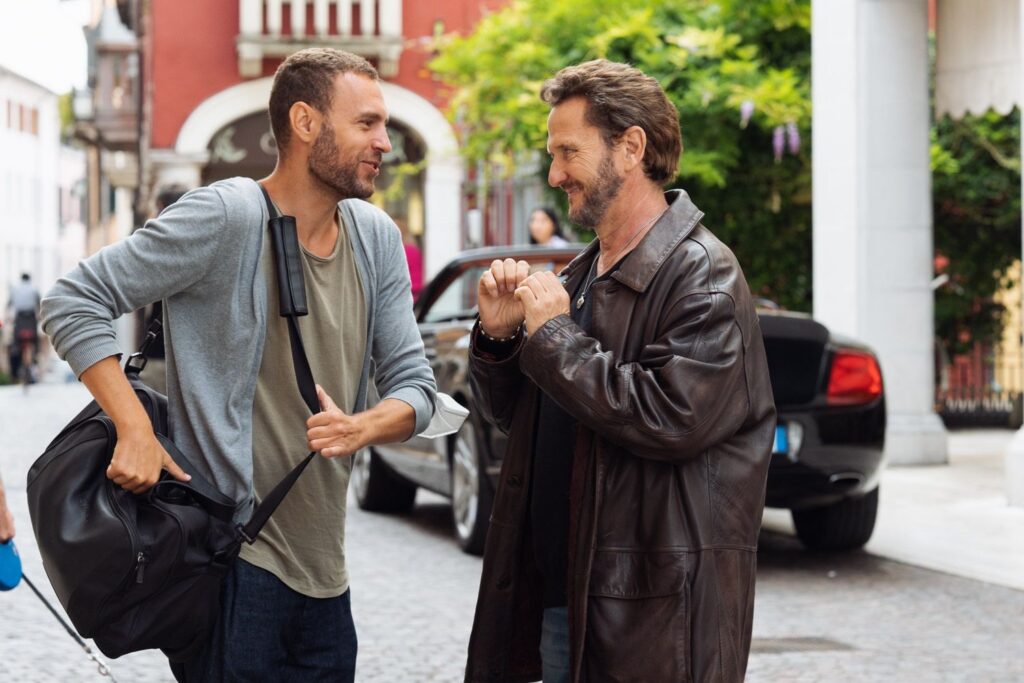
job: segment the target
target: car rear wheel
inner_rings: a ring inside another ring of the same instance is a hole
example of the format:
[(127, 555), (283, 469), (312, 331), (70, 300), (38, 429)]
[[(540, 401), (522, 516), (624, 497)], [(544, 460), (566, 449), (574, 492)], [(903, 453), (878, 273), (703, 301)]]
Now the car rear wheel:
[(791, 511), (798, 538), (806, 547), (817, 550), (849, 550), (863, 547), (871, 537), (876, 520), (878, 504), (878, 487), (861, 497), (844, 500), (829, 506)]
[(493, 500), (493, 493), (480, 457), (478, 433), (472, 420), (466, 420), (452, 442), (451, 483), (451, 509), (457, 539), (461, 549), (470, 554), (479, 555), (483, 553)]
[(370, 448), (359, 450), (354, 456), (351, 480), (359, 507), (364, 510), (375, 512), (408, 512), (413, 507), (417, 487), (402, 479), (388, 468), (379, 455)]

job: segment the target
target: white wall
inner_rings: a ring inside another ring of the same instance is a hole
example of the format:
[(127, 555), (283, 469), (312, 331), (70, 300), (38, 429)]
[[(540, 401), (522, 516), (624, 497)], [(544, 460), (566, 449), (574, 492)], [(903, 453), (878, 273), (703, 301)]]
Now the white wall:
[[(52, 284), (59, 274), (60, 260), (58, 246), (59, 222), (59, 184), (60, 134), (56, 95), (43, 87), (0, 68), (0, 304), (5, 312), (10, 287), (24, 271), (31, 273), (36, 286), (43, 290)], [(8, 125), (8, 100), (38, 110), (38, 134), (22, 132)]]

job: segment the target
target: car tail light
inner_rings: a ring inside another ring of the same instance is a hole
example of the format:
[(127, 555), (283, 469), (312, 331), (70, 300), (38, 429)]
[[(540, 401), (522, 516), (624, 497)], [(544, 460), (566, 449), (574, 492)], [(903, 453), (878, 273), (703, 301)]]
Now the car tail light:
[(865, 352), (846, 349), (840, 349), (833, 354), (827, 394), (827, 402), (832, 405), (845, 405), (867, 403), (877, 399), (882, 393), (882, 380), (880, 368), (874, 356)]

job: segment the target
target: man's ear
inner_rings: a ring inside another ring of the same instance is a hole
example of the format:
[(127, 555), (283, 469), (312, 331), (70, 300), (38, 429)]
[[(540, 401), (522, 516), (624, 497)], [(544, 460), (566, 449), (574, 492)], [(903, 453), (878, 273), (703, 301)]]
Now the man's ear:
[(621, 136), (620, 141), (624, 156), (626, 170), (630, 170), (638, 165), (642, 164), (646, 148), (647, 139), (645, 131), (639, 126), (634, 125), (626, 129)]
[(294, 102), (289, 111), (289, 118), (292, 134), (296, 139), (310, 144), (316, 139), (321, 123), (322, 116), (315, 108), (304, 102)]

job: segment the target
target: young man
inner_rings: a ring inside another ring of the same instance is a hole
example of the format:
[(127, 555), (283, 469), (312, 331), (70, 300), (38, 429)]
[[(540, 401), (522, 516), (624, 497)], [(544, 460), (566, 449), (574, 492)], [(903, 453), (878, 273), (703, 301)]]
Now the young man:
[[(296, 386), (285, 319), (280, 317), (267, 210), (259, 184), (239, 177), (192, 191), (131, 236), (84, 261), (49, 292), (43, 303), (44, 326), (57, 347), (115, 423), (119, 438), (107, 475), (125, 489), (140, 493), (155, 483), (162, 467), (177, 478), (187, 477), (159, 445), (118, 363), (112, 318), (162, 298), (172, 439), (220, 490), (238, 501), (237, 519), (247, 520), (257, 501), (311, 448), (325, 457), (308, 468), (252, 546), (245, 546), (222, 590), (222, 617), (202, 656), (173, 669), (179, 681), (354, 680), (356, 646), (344, 552), (345, 502), (352, 454), (366, 445), (403, 440), (425, 428), (432, 414), (435, 386), (413, 316), (409, 281), (398, 230), (387, 216), (366, 202), (390, 145), (385, 126), (388, 116), (374, 68), (361, 57), (331, 49), (308, 49), (290, 56), (278, 69), (269, 98), (270, 121), (278, 146), (277, 167), (261, 183), (282, 213), (296, 217), (310, 312), (299, 322), (323, 411), (310, 417)], [(366, 410), (368, 382), (375, 381), (382, 401)]]
[(570, 220), (595, 230), (598, 238), (564, 270), (565, 285), (551, 272), (530, 273), (526, 262), (495, 261), (478, 285), (480, 318), (473, 336), (470, 367), (480, 410), (510, 435), (487, 541), (466, 681), (731, 681), (743, 680), (750, 645), (757, 541), (776, 417), (761, 335), (750, 292), (733, 254), (701, 224), (702, 214), (683, 191), (662, 192), (662, 186), (675, 180), (681, 146), (677, 112), (656, 82), (630, 66), (599, 60), (562, 70), (542, 88), (542, 98), (553, 107), (548, 120), (549, 183), (568, 193)]

